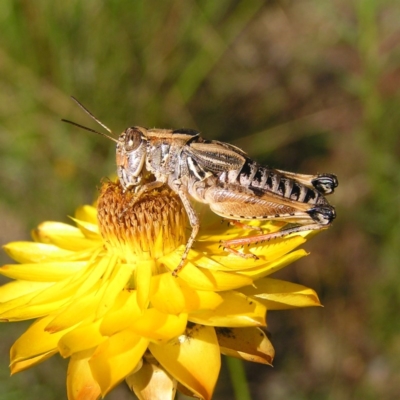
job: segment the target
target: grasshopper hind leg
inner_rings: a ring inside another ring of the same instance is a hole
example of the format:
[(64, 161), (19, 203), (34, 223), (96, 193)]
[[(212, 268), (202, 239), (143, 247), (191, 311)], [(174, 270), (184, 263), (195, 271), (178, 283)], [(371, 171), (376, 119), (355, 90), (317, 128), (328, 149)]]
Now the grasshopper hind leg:
[[(312, 208), (305, 213), (308, 217), (305, 221), (308, 219), (308, 223), (299, 224), (299, 225), (284, 229), (277, 232), (256, 235), (244, 238), (235, 239), (223, 241), (221, 243), (225, 250), (229, 252), (245, 258), (252, 257), (256, 259), (258, 258), (252, 254), (243, 254), (232, 247), (248, 245), (280, 238), (287, 236), (287, 235), (307, 231), (327, 229), (331, 224), (336, 215), (335, 209), (331, 206), (327, 205), (324, 206), (318, 206)], [(304, 213), (301, 213), (303, 218), (305, 218)]]
[(307, 213), (312, 219), (314, 221), (318, 224), (322, 226), (330, 225), (335, 217), (336, 217), (336, 213), (335, 209), (331, 206), (325, 205), (327, 206), (320, 206), (312, 208), (311, 209), (307, 211)]

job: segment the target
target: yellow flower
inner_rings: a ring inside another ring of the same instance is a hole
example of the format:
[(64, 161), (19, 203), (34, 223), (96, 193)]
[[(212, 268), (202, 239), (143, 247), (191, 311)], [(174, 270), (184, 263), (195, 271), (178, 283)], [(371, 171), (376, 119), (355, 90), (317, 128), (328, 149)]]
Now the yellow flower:
[[(320, 305), (314, 291), (299, 285), (266, 277), (273, 272), (306, 255), (304, 250), (296, 248), (306, 241), (307, 232), (289, 236), (266, 244), (252, 245), (249, 250), (259, 259), (240, 257), (220, 249), (220, 241), (255, 234), (248, 229), (223, 226), (213, 213), (201, 211), (202, 226), (194, 248), (190, 250), (186, 265), (175, 278), (171, 273), (178, 265), (186, 244), (187, 217), (178, 197), (168, 189), (151, 192), (136, 201), (133, 192), (124, 193), (118, 183), (103, 183), (97, 207), (85, 206), (78, 209), (73, 219), (76, 227), (64, 223), (44, 222), (33, 233), (34, 242), (13, 242), (4, 246), (5, 251), (20, 264), (3, 265), (0, 273), (14, 280), (0, 287), (0, 318), (2, 322), (36, 319), (28, 329), (13, 345), (11, 351), (11, 372), (15, 373), (30, 367), (57, 353), (70, 358), (67, 379), (68, 398), (90, 400), (103, 396), (124, 379), (140, 399), (173, 399), (177, 389), (183, 393), (210, 400), (220, 369), (220, 353), (268, 365), (272, 362), (274, 351), (264, 331), (267, 310)], [(277, 231), (281, 224), (253, 222), (264, 230)]]

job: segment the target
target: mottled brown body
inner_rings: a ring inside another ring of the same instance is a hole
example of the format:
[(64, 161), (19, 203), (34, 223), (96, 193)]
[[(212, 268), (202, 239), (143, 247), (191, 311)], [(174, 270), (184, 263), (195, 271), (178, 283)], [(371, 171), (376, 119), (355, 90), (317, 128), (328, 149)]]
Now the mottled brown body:
[[(248, 256), (233, 249), (232, 246), (247, 244), (275, 238), (302, 231), (323, 229), (328, 227), (336, 216), (335, 209), (326, 200), (325, 195), (331, 194), (338, 185), (337, 177), (332, 174), (307, 175), (278, 170), (261, 165), (247, 157), (246, 153), (234, 146), (227, 143), (203, 139), (197, 131), (189, 129), (148, 129), (136, 126), (126, 129), (117, 140), (111, 137), (70, 121), (64, 120), (82, 128), (106, 136), (117, 143), (116, 154), (118, 176), (125, 191), (134, 188), (137, 200), (145, 192), (166, 184), (179, 195), (190, 221), (192, 230), (180, 263), (174, 271), (175, 276), (181, 269), (199, 231), (200, 223), (197, 215), (191, 203), (191, 199), (207, 204), (214, 213), (230, 220), (281, 220), (295, 225), (291, 227), (274, 233), (261, 234), (241, 239), (229, 240), (224, 242), (225, 249), (244, 257)], [(78, 100), (72, 99), (97, 122), (112, 134), (111, 130), (94, 117)], [(155, 180), (146, 179), (150, 173)]]
[[(117, 157), (118, 175), (125, 190), (135, 187), (139, 195), (145, 191), (166, 184), (179, 195), (185, 207), (193, 230), (188, 242), (180, 264), (175, 271), (175, 275), (180, 270), (198, 232), (200, 224), (198, 217), (190, 202), (190, 198), (209, 205), (212, 211), (225, 218), (236, 220), (269, 219), (280, 220), (296, 224), (296, 226), (276, 233), (259, 235), (249, 238), (224, 242), (224, 246), (229, 250), (241, 255), (231, 246), (267, 240), (300, 231), (323, 229), (330, 225), (335, 216), (335, 210), (326, 200), (325, 195), (332, 193), (337, 185), (337, 178), (332, 174), (304, 175), (278, 170), (263, 166), (252, 160), (240, 149), (230, 144), (203, 139), (198, 132), (191, 130), (168, 130), (133, 127), (128, 129), (119, 136), (117, 147)], [(143, 177), (150, 172), (156, 178), (153, 182), (142, 184)]]

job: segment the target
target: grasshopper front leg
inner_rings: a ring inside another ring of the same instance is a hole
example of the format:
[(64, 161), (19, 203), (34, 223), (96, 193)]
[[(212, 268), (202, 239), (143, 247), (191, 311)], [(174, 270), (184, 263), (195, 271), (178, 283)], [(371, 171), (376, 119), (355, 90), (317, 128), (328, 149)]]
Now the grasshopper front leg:
[(200, 224), (198, 216), (196, 212), (192, 206), (187, 193), (183, 188), (179, 181), (178, 182), (174, 182), (173, 189), (179, 196), (184, 206), (186, 212), (188, 216), (192, 231), (188, 240), (183, 254), (180, 263), (173, 271), (172, 273), (175, 278), (184, 266), (187, 257), (189, 252), (192, 247), (196, 237), (197, 237), (200, 228)]
[(158, 188), (165, 184), (161, 181), (154, 181), (144, 184), (143, 186), (137, 187), (139, 186), (134, 186), (128, 187), (123, 190), (124, 192), (132, 187), (139, 188), (136, 192), (135, 195), (134, 199), (130, 202), (128, 207), (122, 211), (122, 215), (135, 205), (145, 193)]

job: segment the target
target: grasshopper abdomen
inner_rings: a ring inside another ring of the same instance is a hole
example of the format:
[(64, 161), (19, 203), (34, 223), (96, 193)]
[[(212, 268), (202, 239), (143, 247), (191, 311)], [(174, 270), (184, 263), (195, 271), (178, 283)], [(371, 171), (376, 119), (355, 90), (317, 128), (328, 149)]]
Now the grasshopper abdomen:
[(302, 203), (312, 204), (310, 205), (319, 204), (327, 204), (327, 203), (322, 193), (313, 187), (303, 184), (291, 176), (286, 176), (284, 172), (258, 164), (258, 163), (246, 157), (245, 162), (235, 178), (233, 178), (233, 174), (225, 174), (227, 179), (226, 183), (237, 184), (241, 186), (246, 187), (254, 191), (255, 195), (262, 195), (268, 192), (272, 193), (286, 199)]

